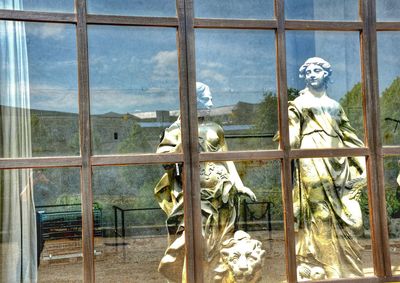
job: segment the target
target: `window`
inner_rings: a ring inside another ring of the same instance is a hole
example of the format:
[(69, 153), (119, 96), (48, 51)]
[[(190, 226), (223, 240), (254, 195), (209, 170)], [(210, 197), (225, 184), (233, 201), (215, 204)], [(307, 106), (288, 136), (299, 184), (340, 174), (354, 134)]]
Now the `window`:
[[(398, 264), (400, 206), (399, 202), (400, 136), (398, 51), (400, 28), (397, 1), (311, 1), (233, 1), (184, 0), (168, 1), (105, 1), (96, 0), (53, 1), (5, 0), (0, 5), (0, 82), (1, 98), (0, 197), (1, 281), (129, 281), (134, 279), (151, 282), (171, 281), (208, 282), (225, 277), (243, 255), (235, 248), (248, 241), (255, 249), (247, 252), (246, 271), (236, 276), (260, 276), (263, 282), (293, 282), (317, 279), (368, 281), (400, 280)], [(312, 249), (328, 251), (337, 248), (349, 256), (342, 258), (328, 252), (316, 255)]]

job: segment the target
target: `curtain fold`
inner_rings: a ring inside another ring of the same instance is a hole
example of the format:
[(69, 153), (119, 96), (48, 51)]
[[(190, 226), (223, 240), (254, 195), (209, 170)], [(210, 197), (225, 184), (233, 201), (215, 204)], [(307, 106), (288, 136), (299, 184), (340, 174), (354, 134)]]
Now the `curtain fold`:
[[(32, 169), (21, 169), (1, 171), (1, 200), (0, 205), (1, 251), (0, 256), (1, 282), (37, 282), (37, 257), (36, 222), (33, 194)], [(0, 80), (2, 155), (6, 158), (24, 158), (32, 156), (31, 139), (30, 104), (28, 62), (25, 23), (14, 21), (0, 21)], [(22, 10), (22, 0), (0, 0), (0, 8)]]

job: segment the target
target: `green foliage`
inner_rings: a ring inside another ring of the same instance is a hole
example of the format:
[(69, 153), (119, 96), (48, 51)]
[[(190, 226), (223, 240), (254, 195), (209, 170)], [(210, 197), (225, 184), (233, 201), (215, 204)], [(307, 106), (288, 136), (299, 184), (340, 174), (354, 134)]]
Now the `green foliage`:
[(381, 132), (383, 139), (383, 144), (400, 144), (400, 127), (395, 130), (396, 123), (385, 118), (389, 118), (397, 120), (400, 120), (400, 77), (397, 77), (391, 84), (388, 88), (383, 91), (380, 101), (381, 123)]
[(345, 96), (340, 99), (340, 103), (346, 114), (349, 120), (351, 125), (355, 130), (355, 132), (360, 139), (363, 140), (364, 134), (363, 114), (362, 93), (362, 87), (361, 83), (356, 83), (350, 91), (345, 94)]
[(144, 129), (136, 122), (134, 122), (131, 127), (128, 137), (121, 142), (118, 149), (119, 153), (145, 152), (146, 152), (151, 149), (149, 142), (147, 141), (147, 137)]

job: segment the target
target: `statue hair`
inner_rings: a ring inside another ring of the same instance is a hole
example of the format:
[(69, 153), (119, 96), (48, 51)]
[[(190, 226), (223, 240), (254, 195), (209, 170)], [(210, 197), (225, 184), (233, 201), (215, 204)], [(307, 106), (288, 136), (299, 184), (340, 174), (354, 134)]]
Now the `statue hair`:
[(313, 64), (320, 66), (327, 74), (327, 75), (325, 79), (325, 86), (327, 86), (327, 82), (331, 82), (332, 68), (330, 63), (323, 59), (319, 57), (312, 57), (308, 59), (307, 59), (304, 63), (299, 69), (299, 78), (304, 79), (306, 75), (305, 74), (307, 67)]

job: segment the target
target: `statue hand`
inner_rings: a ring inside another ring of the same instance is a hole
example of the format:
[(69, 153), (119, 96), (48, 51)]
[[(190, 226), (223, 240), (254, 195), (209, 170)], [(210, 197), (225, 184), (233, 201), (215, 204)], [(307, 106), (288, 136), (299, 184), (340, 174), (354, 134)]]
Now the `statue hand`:
[(352, 199), (359, 200), (361, 195), (362, 190), (367, 186), (367, 179), (362, 177), (360, 178), (358, 178), (350, 180), (346, 182), (345, 186), (349, 191), (347, 194), (348, 199)]
[(247, 195), (252, 201), (256, 201), (257, 199), (255, 195), (252, 191), (252, 190), (244, 186), (240, 186), (242, 187), (237, 187), (237, 191), (242, 194)]

